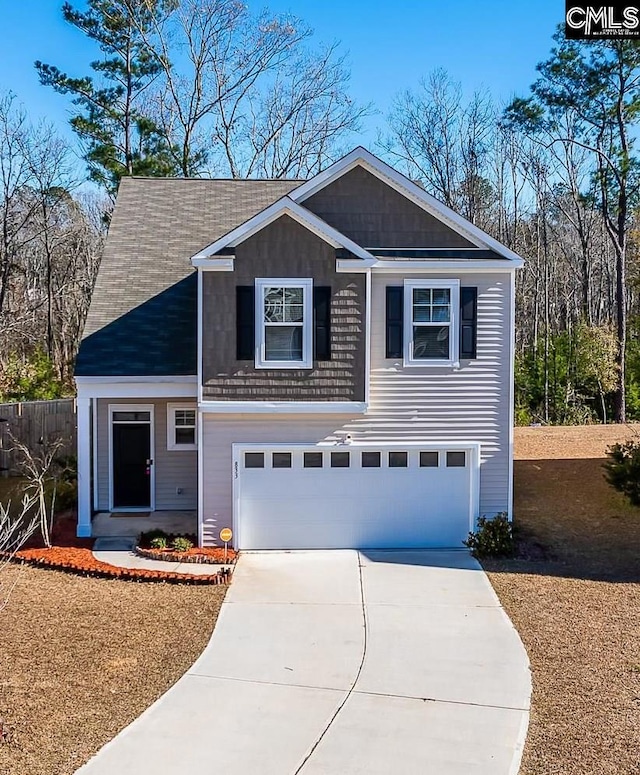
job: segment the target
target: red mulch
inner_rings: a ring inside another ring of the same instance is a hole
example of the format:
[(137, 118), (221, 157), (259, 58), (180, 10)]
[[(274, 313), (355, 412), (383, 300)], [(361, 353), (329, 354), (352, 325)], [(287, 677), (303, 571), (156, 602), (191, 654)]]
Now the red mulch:
[(216, 573), (204, 575), (177, 573), (155, 570), (120, 568), (97, 560), (92, 553), (94, 538), (76, 538), (76, 517), (72, 511), (56, 516), (52, 533), (52, 548), (44, 547), (39, 531), (34, 534), (20, 551), (15, 555), (15, 559), (34, 565), (97, 577), (141, 581), (151, 581), (194, 584), (221, 584), (228, 583), (230, 576), (225, 573)]
[(220, 547), (194, 547), (185, 552), (177, 552), (171, 548), (161, 549), (155, 549), (145, 546), (136, 548), (137, 554), (157, 560), (168, 561), (187, 562), (204, 564), (208, 563), (223, 564), (234, 564), (237, 558), (237, 552), (230, 548), (227, 549), (226, 556), (224, 548)]

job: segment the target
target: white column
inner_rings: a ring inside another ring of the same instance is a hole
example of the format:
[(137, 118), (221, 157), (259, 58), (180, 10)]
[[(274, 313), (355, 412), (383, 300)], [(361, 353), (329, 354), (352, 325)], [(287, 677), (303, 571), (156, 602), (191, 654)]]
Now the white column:
[(78, 514), (77, 537), (91, 537), (91, 455), (92, 451), (91, 442), (91, 398), (77, 398), (77, 448), (78, 470)]

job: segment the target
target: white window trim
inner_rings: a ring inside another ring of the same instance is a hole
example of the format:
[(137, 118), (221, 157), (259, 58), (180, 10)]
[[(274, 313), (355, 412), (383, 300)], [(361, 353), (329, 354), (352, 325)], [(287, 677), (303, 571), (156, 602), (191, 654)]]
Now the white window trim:
[[(426, 279), (418, 280), (413, 279), (404, 281), (404, 367), (459, 367), (459, 331), (460, 283), (458, 279), (444, 280)], [(450, 295), (451, 311), (449, 345), (449, 358), (443, 359), (417, 359), (413, 357), (413, 290), (422, 288), (450, 289)]]
[[(313, 278), (255, 278), (255, 367), (263, 369), (311, 369), (313, 365)], [(294, 362), (290, 361), (274, 361), (265, 359), (264, 291), (268, 287), (303, 288), (303, 337), (302, 348), (303, 360)]]
[[(198, 416), (197, 405), (194, 403), (167, 403), (167, 450), (172, 451), (190, 451), (197, 450), (198, 428)], [(177, 444), (175, 441), (175, 433), (176, 429), (175, 420), (175, 414), (177, 410), (182, 410), (193, 411), (195, 416), (195, 429), (194, 438), (197, 440), (192, 444)]]

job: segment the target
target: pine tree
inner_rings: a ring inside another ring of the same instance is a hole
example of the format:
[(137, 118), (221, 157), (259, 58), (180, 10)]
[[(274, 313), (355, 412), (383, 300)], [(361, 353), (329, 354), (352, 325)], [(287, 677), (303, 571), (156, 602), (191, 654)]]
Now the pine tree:
[(168, 146), (144, 108), (143, 102), (146, 91), (161, 71), (161, 64), (148, 51), (141, 32), (152, 27), (161, 17), (171, 12), (174, 6), (173, 0), (89, 0), (87, 11), (79, 11), (66, 2), (62, 9), (65, 20), (96, 42), (104, 54), (104, 58), (90, 63), (95, 76), (71, 77), (54, 66), (37, 61), (35, 65), (42, 83), (65, 95), (71, 95), (79, 110), (69, 121), (83, 143), (90, 177), (114, 193), (121, 176), (136, 175), (167, 176), (176, 172)]

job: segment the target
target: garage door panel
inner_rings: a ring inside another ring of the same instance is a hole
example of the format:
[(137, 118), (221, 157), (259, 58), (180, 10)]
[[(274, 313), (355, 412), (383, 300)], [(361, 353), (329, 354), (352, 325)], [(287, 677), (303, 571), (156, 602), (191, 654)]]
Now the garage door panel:
[(292, 450), (292, 468), (271, 468), (270, 450), (264, 450), (265, 468), (245, 468), (240, 455), (236, 521), (240, 549), (363, 548), (460, 547), (468, 532), (472, 510), (472, 460), (468, 454), (465, 467), (446, 467), (445, 449), (440, 453), (440, 467), (419, 467), (419, 450), (410, 450), (406, 468), (390, 468), (386, 450), (380, 446), (381, 468), (362, 468), (360, 450), (351, 448), (349, 468), (330, 468), (330, 453), (324, 452), (323, 468), (305, 468), (302, 464), (304, 450)]

